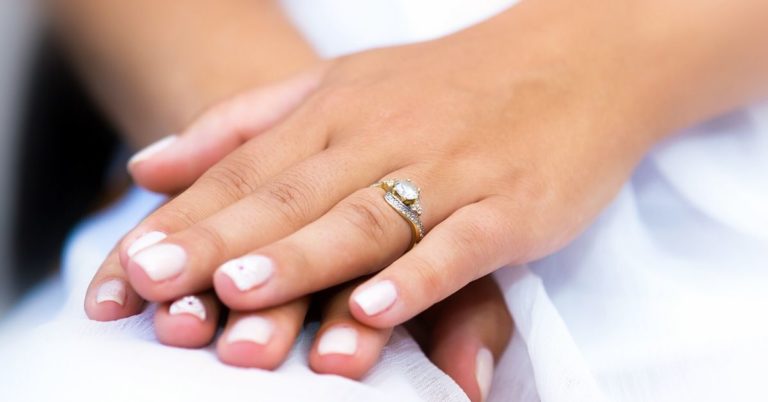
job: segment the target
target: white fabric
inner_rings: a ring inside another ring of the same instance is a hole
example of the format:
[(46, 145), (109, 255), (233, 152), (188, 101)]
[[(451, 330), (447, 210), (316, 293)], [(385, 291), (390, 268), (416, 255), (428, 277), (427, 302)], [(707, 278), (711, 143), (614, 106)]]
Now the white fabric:
[[(382, 359), (361, 384), (335, 376), (316, 375), (307, 367), (306, 358), (313, 330), (306, 331), (286, 362), (275, 372), (234, 368), (219, 363), (212, 348), (200, 350), (183, 350), (160, 345), (154, 337), (151, 309), (138, 316), (112, 323), (98, 323), (87, 320), (82, 308), (85, 291), (95, 270), (122, 234), (129, 230), (160, 201), (160, 197), (135, 189), (116, 206), (88, 221), (78, 229), (66, 249), (63, 267), (63, 281), (67, 296), (63, 307), (56, 317), (31, 331), (27, 329), (9, 330), (0, 339), (0, 401), (50, 401), (57, 400), (82, 402), (101, 401), (226, 401), (231, 402), (259, 400), (274, 401), (391, 401), (392, 394), (402, 401), (466, 402), (466, 397), (454, 382), (430, 363), (412, 340), (401, 329), (387, 346)], [(17, 320), (30, 319), (19, 316)]]
[[(663, 144), (646, 158), (609, 208), (589, 230), (563, 251), (525, 267), (505, 268), (496, 273), (518, 329), (497, 370), (490, 401), (555, 402), (594, 401), (768, 401), (768, 386), (762, 377), (768, 370), (768, 269), (768, 113), (756, 107), (701, 126)], [(430, 365), (404, 334), (399, 334), (369, 379), (360, 385), (334, 377), (311, 375), (304, 366), (301, 344), (283, 369), (275, 373), (226, 368), (216, 362), (209, 351), (183, 351), (156, 346), (145, 316), (115, 324), (88, 323), (81, 312), (82, 291), (93, 270), (117, 237), (151, 204), (143, 193), (134, 192), (117, 211), (98, 217), (80, 230), (68, 248), (65, 270), (70, 306), (59, 317), (20, 341), (0, 340), (0, 400), (43, 400), (22, 398), (20, 389), (40, 395), (77, 395), (77, 400), (146, 400), (150, 390), (168, 400), (259, 400), (463, 400), (454, 384)], [(472, 23), (506, 6), (508, 1), (285, 0), (295, 21), (325, 55), (334, 55), (371, 47), (431, 38)], [(70, 386), (85, 387), (74, 393), (61, 393)]]

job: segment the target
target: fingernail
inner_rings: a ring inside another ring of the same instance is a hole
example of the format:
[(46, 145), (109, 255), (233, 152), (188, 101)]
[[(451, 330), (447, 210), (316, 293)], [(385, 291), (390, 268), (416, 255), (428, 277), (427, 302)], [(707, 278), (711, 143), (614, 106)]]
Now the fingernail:
[(202, 321), (205, 321), (206, 317), (206, 313), (205, 306), (199, 298), (195, 296), (186, 296), (176, 301), (170, 305), (169, 310), (170, 315), (190, 314), (198, 318)]
[(239, 319), (230, 330), (227, 339), (228, 344), (243, 341), (266, 345), (272, 337), (274, 326), (270, 320), (259, 316), (250, 316)]
[(229, 261), (220, 267), (221, 271), (229, 277), (240, 291), (247, 291), (265, 283), (270, 277), (275, 269), (271, 259), (258, 255), (249, 255)]
[(476, 365), (475, 369), (476, 373), (476, 380), (481, 393), (481, 400), (485, 401), (491, 388), (494, 370), (494, 359), (492, 353), (486, 348), (481, 348), (478, 352), (476, 358)]
[(397, 291), (394, 284), (390, 280), (385, 280), (367, 287), (357, 292), (353, 298), (354, 302), (363, 310), (366, 315), (371, 316), (381, 313), (390, 307), (395, 301), (397, 297)]
[(133, 241), (127, 250), (127, 254), (130, 258), (140, 251), (148, 247), (158, 243), (167, 238), (167, 234), (159, 231), (152, 231), (144, 234), (139, 237)]
[(116, 279), (111, 279), (101, 284), (98, 289), (96, 297), (96, 303), (98, 304), (109, 301), (114, 302), (122, 306), (124, 305), (126, 296), (126, 285), (122, 280)]
[(151, 280), (156, 281), (160, 281), (168, 279), (177, 275), (183, 270), (187, 257), (185, 250), (180, 246), (172, 244), (159, 244), (147, 248), (137, 253), (132, 259), (137, 265), (144, 270)]
[(129, 160), (128, 165), (130, 166), (148, 159), (150, 158), (159, 152), (173, 144), (179, 137), (175, 135), (170, 135), (148, 146), (136, 154)]
[(325, 331), (320, 340), (318, 347), (318, 354), (321, 355), (333, 354), (354, 355), (357, 349), (357, 341), (358, 335), (355, 329), (347, 327), (336, 327)]

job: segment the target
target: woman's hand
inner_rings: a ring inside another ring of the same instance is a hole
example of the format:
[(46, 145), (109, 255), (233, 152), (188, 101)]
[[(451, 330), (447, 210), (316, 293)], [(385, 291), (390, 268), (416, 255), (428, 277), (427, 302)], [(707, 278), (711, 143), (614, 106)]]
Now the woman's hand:
[[(639, 23), (640, 30), (621, 25), (630, 16), (634, 22), (655, 13), (637, 13), (638, 7), (616, 4), (571, 9), (566, 2), (527, 2), (501, 16), (459, 34), (429, 43), (374, 51), (345, 58), (295, 80), (308, 89), (307, 100), (277, 127), (246, 142), (242, 147), (206, 172), (190, 189), (141, 223), (105, 263), (91, 288), (89, 304), (109, 275), (118, 275), (115, 267), (125, 266), (134, 290), (148, 300), (166, 302), (213, 286), (226, 305), (241, 312), (277, 309), (322, 289), (376, 273), (350, 295), (349, 313), (362, 323), (384, 329), (399, 324), (505, 263), (522, 263), (555, 251), (585, 227), (611, 198), (643, 153), (663, 135), (725, 107), (729, 102), (687, 102), (702, 89), (706, 58), (696, 48), (682, 53), (674, 46), (663, 46), (667, 26)], [(421, 243), (406, 253), (412, 236), (408, 224), (382, 200), (382, 190), (366, 187), (374, 181), (392, 177), (409, 178), (422, 187), (423, 221), (428, 233)], [(155, 166), (153, 159), (182, 146), (185, 138), (133, 163), (132, 170), (137, 179)], [(270, 105), (242, 99), (207, 117), (214, 122), (228, 111), (265, 108)], [(208, 167), (210, 160), (187, 166), (194, 173)], [(671, 59), (678, 61), (645, 68), (650, 61)]]
[[(505, 349), (511, 337), (512, 323), (502, 295), (490, 276), (472, 283), (409, 323), (408, 327), (430, 360), (453, 379), (465, 391), (472, 401), (485, 400), (491, 385), (494, 364)], [(361, 379), (379, 360), (380, 354), (393, 333), (391, 328), (377, 329), (362, 324), (350, 315), (347, 300), (354, 287), (349, 285), (313, 296), (311, 303), (320, 315), (320, 325), (308, 353), (309, 367), (317, 373), (339, 375), (353, 379)], [(217, 354), (224, 363), (237, 366), (275, 369), (286, 359), (301, 329), (309, 303), (307, 298), (278, 307), (246, 312), (231, 311), (224, 330), (216, 345)], [(167, 345), (194, 348), (208, 345), (215, 338), (221, 308), (212, 293), (199, 295), (161, 304), (155, 315), (156, 333), (160, 341)], [(113, 303), (104, 303), (105, 307), (118, 307)]]
[[(375, 274), (352, 293), (349, 308), (358, 321), (377, 328), (389, 328), (409, 319), (468, 284), (507, 263), (523, 263), (550, 253), (578, 234), (608, 202), (647, 149), (678, 122), (666, 119), (669, 110), (655, 98), (669, 83), (659, 78), (634, 80), (637, 66), (618, 54), (616, 43), (630, 38), (606, 35), (611, 41), (597, 44), (575, 31), (563, 36), (558, 30), (525, 36), (508, 28), (527, 23), (517, 14), (506, 14), (457, 35), (428, 43), (373, 51), (341, 59), (296, 80), (313, 89), (307, 100), (277, 127), (249, 141), (202, 176), (191, 188), (147, 219), (125, 238), (119, 254), (134, 289), (147, 300), (168, 301), (215, 286), (219, 299), (239, 312), (267, 308), (367, 275)], [(414, 249), (407, 251), (412, 236), (408, 225), (383, 199), (382, 190), (367, 186), (383, 178), (410, 178), (422, 188), (423, 222), (428, 234)], [(245, 99), (205, 118), (214, 121), (232, 110), (261, 110), (267, 105)], [(159, 243), (129, 255), (134, 240), (143, 243), (148, 232), (169, 234)], [(131, 170), (140, 178), (144, 169), (153, 169), (151, 158), (134, 163)], [(235, 264), (245, 274), (227, 269)], [(158, 152), (173, 152), (173, 146)]]
[[(164, 193), (187, 187), (206, 170), (244, 142), (272, 127), (315, 89), (305, 75), (278, 85), (264, 86), (212, 109), (180, 137), (164, 140), (134, 157), (130, 164), (139, 185)], [(482, 400), (490, 388), (494, 361), (500, 357), (511, 336), (512, 322), (499, 289), (489, 276), (471, 284), (409, 324), (409, 328), (419, 333), (418, 337), (430, 359), (457, 382), (473, 401)], [(354, 287), (349, 284), (325, 293), (324, 298), (312, 297), (314, 308), (322, 307), (321, 325), (309, 355), (310, 368), (320, 373), (335, 374), (351, 378), (362, 378), (377, 361), (392, 332), (392, 328), (372, 328), (354, 319), (349, 312), (347, 299)], [(273, 369), (280, 365), (287, 356), (299, 332), (310, 305), (309, 297), (301, 298), (272, 308), (230, 312), (224, 333), (219, 339), (216, 352), (224, 363), (240, 366)], [(161, 342), (173, 346), (196, 348), (209, 344), (214, 338), (223, 309), (213, 292), (202, 292), (160, 304), (155, 317), (156, 335)], [(91, 319), (113, 320), (139, 313), (144, 301), (126, 282), (126, 277), (115, 251), (97, 273), (86, 298), (86, 310)], [(166, 235), (155, 232), (132, 244), (132, 252)], [(189, 221), (180, 221), (175, 230), (182, 230), (208, 216), (203, 213)], [(174, 152), (163, 152), (162, 146), (171, 148)], [(255, 110), (250, 107), (254, 104), (265, 105)], [(251, 336), (242, 337), (243, 327)]]

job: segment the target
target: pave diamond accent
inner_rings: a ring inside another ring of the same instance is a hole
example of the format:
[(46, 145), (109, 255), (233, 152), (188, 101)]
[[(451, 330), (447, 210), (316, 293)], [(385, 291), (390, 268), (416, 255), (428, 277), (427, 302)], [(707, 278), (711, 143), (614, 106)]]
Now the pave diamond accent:
[(416, 236), (417, 242), (424, 237), (424, 228), (419, 215), (391, 193), (387, 192), (384, 196), (385, 201), (391, 206), (403, 217), (410, 222), (414, 231), (414, 235)]

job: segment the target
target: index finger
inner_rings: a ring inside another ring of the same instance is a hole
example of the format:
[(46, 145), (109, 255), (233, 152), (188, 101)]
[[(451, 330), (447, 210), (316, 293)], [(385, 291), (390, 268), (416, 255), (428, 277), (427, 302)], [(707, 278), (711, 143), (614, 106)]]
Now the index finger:
[[(128, 283), (124, 268), (129, 256), (164, 239), (167, 235), (191, 226), (244, 196), (269, 178), (324, 146), (323, 136), (306, 130), (298, 131), (295, 126), (298, 119), (291, 118), (270, 132), (254, 138), (203, 175), (192, 187), (145, 218), (135, 229), (128, 233), (102, 264), (93, 278), (86, 296), (85, 305), (86, 313), (90, 318), (104, 321), (118, 319), (138, 313), (142, 305), (141, 300)], [(114, 292), (132, 301), (135, 296), (139, 302), (131, 302), (118, 309), (111, 303), (98, 302), (100, 291), (111, 279)], [(320, 126), (316, 130), (325, 130)]]

